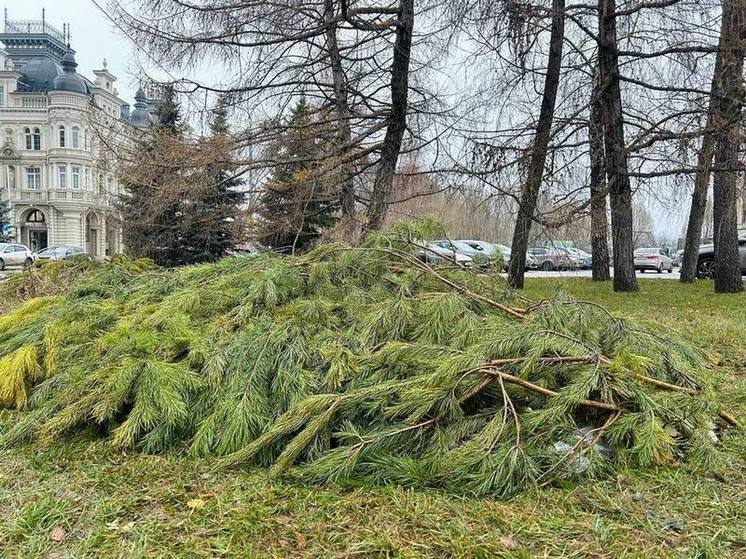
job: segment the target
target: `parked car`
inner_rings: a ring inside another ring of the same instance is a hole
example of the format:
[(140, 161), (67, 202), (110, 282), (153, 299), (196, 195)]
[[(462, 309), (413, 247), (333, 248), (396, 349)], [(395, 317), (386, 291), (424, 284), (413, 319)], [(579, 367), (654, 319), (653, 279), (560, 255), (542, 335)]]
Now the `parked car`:
[[(473, 240), (459, 240), (458, 243), (466, 244), (476, 250), (483, 252), (493, 258), (496, 251), (502, 258), (504, 271), (508, 269), (509, 264), (511, 257), (511, 247), (497, 243), (490, 243), (485, 241)], [(537, 268), (535, 259), (527, 253), (525, 265), (527, 269)]]
[(35, 255), (37, 260), (42, 261), (54, 261), (67, 260), (76, 257), (85, 257), (87, 254), (82, 247), (76, 246), (51, 246), (40, 251)]
[(489, 268), (492, 262), (491, 258), (494, 251), (488, 249), (485, 242), (477, 247), (464, 241), (454, 240), (435, 240), (432, 244), (449, 251), (470, 257), (475, 265), (481, 268)]
[(580, 269), (587, 270), (592, 269), (592, 255), (580, 249), (576, 248), (566, 248), (567, 252), (574, 258), (578, 261)]
[(639, 248), (634, 251), (634, 266), (636, 271), (644, 272), (649, 269), (658, 273), (662, 273), (665, 269), (670, 274), (673, 270), (673, 261), (668, 255), (664, 248), (656, 247), (650, 247), (648, 248)]
[(4, 270), (6, 267), (13, 266), (22, 266), (27, 267), (33, 264), (35, 258), (33, 252), (24, 245), (12, 243), (0, 243), (0, 270)]
[[(703, 279), (708, 279), (713, 277), (714, 271), (714, 244), (705, 244), (700, 246), (698, 258), (697, 273), (697, 277)], [(746, 275), (746, 236), (742, 236), (739, 239), (738, 251), (739, 249), (740, 265), (742, 275)]]
[(565, 250), (558, 248), (553, 248), (536, 247), (528, 249), (528, 253), (535, 259), (537, 268), (545, 271), (578, 269), (580, 263)]
[(449, 261), (465, 267), (474, 267), (474, 262), (471, 257), (460, 253), (450, 248), (444, 248), (434, 243), (419, 243), (423, 248), (419, 249), (415, 252), (415, 256), (425, 262), (430, 263), (441, 263)]
[(673, 265), (677, 267), (680, 267), (682, 263), (683, 259), (684, 249), (681, 249), (676, 251), (675, 255), (673, 257)]

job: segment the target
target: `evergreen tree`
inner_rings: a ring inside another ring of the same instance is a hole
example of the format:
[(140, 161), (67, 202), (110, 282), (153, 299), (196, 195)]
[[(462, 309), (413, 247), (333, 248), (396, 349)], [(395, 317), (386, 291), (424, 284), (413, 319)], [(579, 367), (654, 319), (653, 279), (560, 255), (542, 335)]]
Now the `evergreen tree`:
[(233, 223), (238, 207), (244, 201), (244, 194), (236, 189), (244, 183), (241, 179), (233, 176), (235, 169), (230, 157), (233, 144), (228, 125), (228, 108), (227, 99), (221, 96), (214, 107), (211, 128), (211, 136), (202, 146), (214, 161), (206, 165), (204, 176), (199, 179), (201, 183), (183, 203), (178, 221), (179, 223), (181, 249), (178, 255), (179, 263), (190, 263), (212, 261), (224, 255), (236, 242)]
[(131, 256), (152, 258), (159, 264), (168, 266), (178, 264), (179, 242), (177, 233), (178, 197), (168, 193), (174, 183), (173, 168), (165, 164), (174, 158), (168, 154), (181, 139), (183, 130), (179, 104), (173, 86), (165, 86), (158, 107), (157, 120), (143, 135), (138, 142), (128, 165), (123, 171), (125, 188), (119, 204), (123, 225), (123, 240), (127, 251)]
[(6, 242), (11, 240), (11, 230), (10, 207), (8, 202), (4, 201), (0, 201), (0, 242)]
[(260, 241), (274, 248), (286, 252), (294, 252), (305, 249), (319, 237), (324, 229), (329, 228), (336, 222), (339, 198), (321, 163), (327, 147), (322, 126), (319, 125), (317, 115), (302, 97), (289, 116), (285, 129), (272, 149), (273, 155), (279, 161), (259, 200)]

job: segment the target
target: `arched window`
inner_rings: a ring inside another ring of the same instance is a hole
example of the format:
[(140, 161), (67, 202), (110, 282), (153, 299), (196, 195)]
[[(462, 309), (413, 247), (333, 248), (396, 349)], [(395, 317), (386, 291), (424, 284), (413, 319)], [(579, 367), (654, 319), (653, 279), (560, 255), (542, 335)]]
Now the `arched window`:
[(72, 147), (75, 149), (80, 149), (80, 131), (78, 127), (73, 127), (72, 130)]
[(37, 151), (41, 150), (41, 133), (39, 128), (34, 128), (32, 136), (33, 147), (34, 148), (32, 149)]
[(30, 128), (26, 128), (24, 129), (25, 139), (25, 149), (29, 150), (33, 149), (32, 142), (32, 135), (31, 130)]
[(35, 209), (30, 211), (27, 215), (26, 220), (27, 223), (45, 223), (45, 215), (40, 211)]
[(89, 150), (89, 143), (88, 132), (87, 128), (84, 132), (84, 147), (83, 149), (87, 151)]
[(65, 127), (63, 126), (59, 126), (59, 147), (65, 147)]

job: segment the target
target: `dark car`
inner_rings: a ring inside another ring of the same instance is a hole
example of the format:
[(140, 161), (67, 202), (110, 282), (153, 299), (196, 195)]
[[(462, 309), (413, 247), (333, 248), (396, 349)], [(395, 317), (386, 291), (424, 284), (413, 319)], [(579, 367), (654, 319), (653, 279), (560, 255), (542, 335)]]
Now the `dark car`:
[[(703, 279), (713, 278), (714, 273), (714, 268), (715, 264), (714, 257), (714, 246), (712, 243), (701, 245), (699, 251), (697, 269), (697, 277)], [(742, 236), (739, 240), (738, 245), (741, 271), (742, 275), (746, 275), (746, 236)]]

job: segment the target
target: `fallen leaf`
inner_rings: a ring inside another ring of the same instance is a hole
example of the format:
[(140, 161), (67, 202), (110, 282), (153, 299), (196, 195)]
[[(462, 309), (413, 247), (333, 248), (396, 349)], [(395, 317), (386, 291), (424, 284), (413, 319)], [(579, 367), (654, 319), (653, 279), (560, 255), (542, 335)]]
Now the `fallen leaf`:
[(306, 547), (307, 541), (306, 535), (302, 533), (299, 533), (297, 537), (297, 544), (299, 549), (303, 549)]
[(66, 533), (64, 529), (60, 526), (56, 526), (51, 533), (51, 540), (58, 543), (64, 541), (66, 537)]
[(204, 507), (205, 503), (204, 500), (197, 498), (193, 499), (190, 499), (187, 503), (187, 507), (191, 509), (198, 509)]
[(509, 550), (514, 550), (518, 548), (518, 544), (516, 540), (509, 536), (505, 536), (500, 538), (500, 542), (502, 546)]

